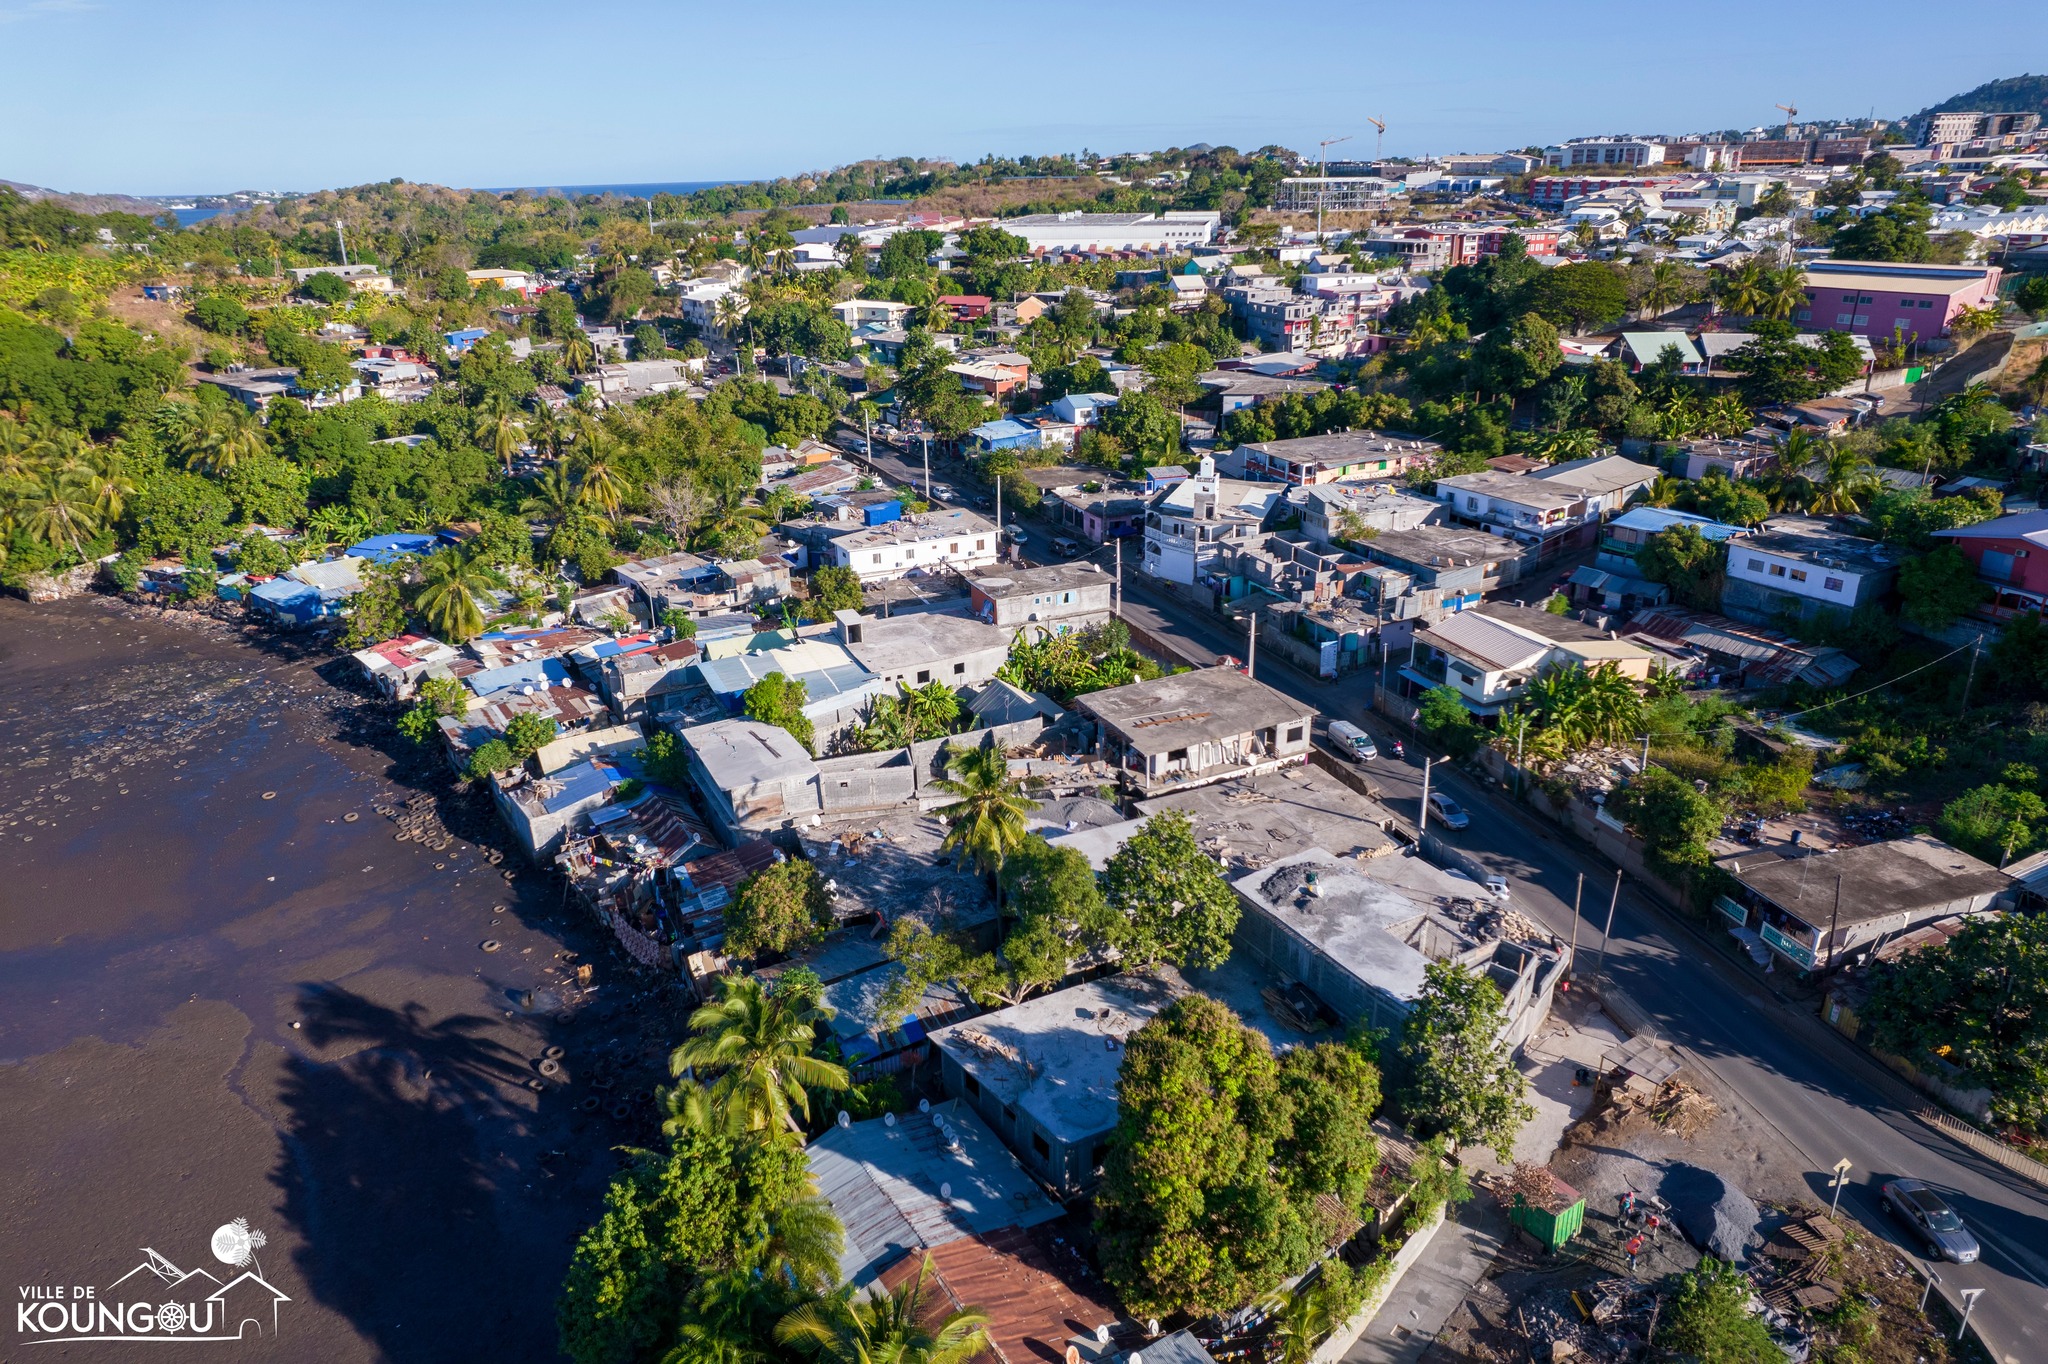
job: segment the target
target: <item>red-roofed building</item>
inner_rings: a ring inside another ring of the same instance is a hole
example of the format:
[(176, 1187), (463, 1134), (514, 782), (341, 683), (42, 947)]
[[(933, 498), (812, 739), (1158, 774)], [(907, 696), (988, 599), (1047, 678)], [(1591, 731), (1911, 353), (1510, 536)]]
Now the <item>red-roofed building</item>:
[(1047, 1230), (1058, 1222), (1028, 1229), (1008, 1228), (956, 1240), (919, 1254), (908, 1254), (880, 1274), (881, 1284), (890, 1289), (915, 1281), (927, 1257), (932, 1267), (923, 1292), (928, 1319), (937, 1319), (971, 1306), (988, 1315), (987, 1333), (992, 1348), (976, 1356), (976, 1364), (1032, 1364), (1065, 1359), (1069, 1340), (1092, 1337), (1098, 1326), (1116, 1323), (1120, 1314), (1108, 1304), (1110, 1292), (1089, 1270), (1068, 1236), (1065, 1246), (1055, 1245)]
[(973, 295), (948, 295), (938, 297), (937, 304), (951, 310), (954, 321), (963, 322), (976, 321), (987, 315), (993, 306), (993, 301), (989, 296)]

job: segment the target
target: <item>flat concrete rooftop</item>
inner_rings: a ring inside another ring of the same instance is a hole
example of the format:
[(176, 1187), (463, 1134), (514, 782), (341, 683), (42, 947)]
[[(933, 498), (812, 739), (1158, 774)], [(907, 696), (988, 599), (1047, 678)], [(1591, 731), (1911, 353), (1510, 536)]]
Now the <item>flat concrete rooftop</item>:
[(1311, 708), (1231, 668), (1211, 667), (1095, 692), (1076, 698), (1075, 708), (1112, 726), (1136, 751), (1149, 755), (1235, 738), (1265, 728), (1307, 721)]

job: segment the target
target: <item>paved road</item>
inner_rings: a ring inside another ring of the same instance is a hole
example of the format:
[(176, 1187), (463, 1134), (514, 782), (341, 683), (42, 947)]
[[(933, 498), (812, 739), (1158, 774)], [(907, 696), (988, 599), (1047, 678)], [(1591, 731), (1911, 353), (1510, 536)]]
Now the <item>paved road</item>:
[[(1842, 1204), (1877, 1234), (1918, 1255), (1877, 1206), (1877, 1185), (1901, 1174), (1924, 1179), (1946, 1191), (1984, 1245), (1984, 1258), (1970, 1266), (1939, 1266), (1944, 1293), (1974, 1287), (1986, 1289), (1973, 1318), (2002, 1364), (2048, 1363), (2048, 1192), (1926, 1128), (1909, 1115), (1919, 1097), (1808, 1013), (1790, 1008), (1627, 885), (1618, 902), (1604, 970), (1653, 1020), (1661, 1036), (1683, 1047), (1804, 1158), (1813, 1195), (1825, 1202), (1827, 1171), (1844, 1156), (1855, 1164)], [(1512, 883), (1515, 906), (1568, 939), (1573, 933), (1571, 900), (1577, 874), (1587, 874), (1578, 940), (1589, 968), (1598, 946), (1614, 869), (1558, 829), (1460, 773), (1438, 767), (1431, 785), (1454, 796), (1473, 816), (1467, 831), (1439, 834)], [(1124, 615), (1195, 653), (1244, 653), (1242, 641), (1228, 623), (1204, 618), (1139, 580), (1126, 563)], [(1396, 734), (1390, 723), (1368, 710), (1363, 679), (1326, 684), (1267, 659), (1259, 665), (1259, 680), (1315, 705), (1327, 715), (1365, 725), (1383, 740)], [(1375, 761), (1372, 774), (1395, 812), (1413, 823), (1421, 805), (1422, 767), (1412, 743), (1408, 762)]]
[[(1789, 1007), (1679, 922), (1624, 885), (1605, 954), (1604, 973), (1648, 1013), (1661, 1036), (1690, 1051), (1697, 1064), (1777, 1132), (1806, 1165), (1813, 1197), (1826, 1201), (1828, 1172), (1844, 1156), (1855, 1165), (1842, 1205), (1873, 1231), (1917, 1257), (1920, 1251), (1877, 1206), (1877, 1187), (1896, 1175), (1923, 1179), (1944, 1190), (1983, 1244), (1983, 1258), (1969, 1266), (1938, 1266), (1945, 1296), (1970, 1287), (1985, 1289), (1972, 1317), (2000, 1364), (2048, 1364), (2048, 1192), (1930, 1130), (1910, 1116), (1923, 1100), (1808, 1012)], [(1552, 825), (1459, 772), (1438, 767), (1430, 779), (1473, 814), (1468, 830), (1445, 834), (1451, 843), (1512, 882), (1515, 906), (1569, 940), (1574, 935), (1572, 894), (1580, 872), (1588, 887), (1576, 936), (1590, 967), (1599, 945), (1614, 869)], [(1245, 638), (1227, 622), (1197, 611), (1146, 583), (1132, 555), (1125, 555), (1123, 615), (1195, 657), (1245, 653)], [(1368, 681), (1322, 682), (1269, 659), (1259, 665), (1259, 680), (1388, 739), (1392, 725), (1368, 709)], [(1377, 761), (1373, 774), (1394, 812), (1414, 823), (1421, 805), (1421, 757), (1412, 743), (1408, 761)], [(922, 461), (876, 442), (874, 463), (887, 477), (922, 485)], [(971, 495), (979, 490), (955, 462), (934, 457), (933, 476)], [(1036, 520), (1033, 550), (1042, 553), (1051, 528)], [(1092, 556), (1107, 569), (1112, 561), (1104, 550)]]

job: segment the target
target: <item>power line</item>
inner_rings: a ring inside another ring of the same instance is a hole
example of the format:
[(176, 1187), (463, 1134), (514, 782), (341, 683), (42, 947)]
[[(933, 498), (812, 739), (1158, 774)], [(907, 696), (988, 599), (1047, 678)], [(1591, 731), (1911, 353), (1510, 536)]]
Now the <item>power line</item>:
[(1982, 641), (1980, 636), (1921, 666), (1863, 691), (1831, 700), (1809, 708), (1779, 717), (1780, 722), (1799, 718), (1847, 701), (1854, 700), (1892, 686), (1920, 672), (1935, 666), (1965, 649), (1975, 648)]

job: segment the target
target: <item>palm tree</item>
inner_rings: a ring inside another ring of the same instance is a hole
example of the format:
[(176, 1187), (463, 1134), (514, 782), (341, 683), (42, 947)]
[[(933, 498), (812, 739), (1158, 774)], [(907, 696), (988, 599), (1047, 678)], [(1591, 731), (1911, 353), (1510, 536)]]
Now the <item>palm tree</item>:
[(578, 487), (560, 462), (549, 467), (533, 480), (530, 493), (521, 501), (520, 510), (523, 515), (539, 517), (556, 526), (564, 525), (578, 516), (580, 499)]
[(1823, 456), (1808, 510), (1828, 515), (1852, 515), (1861, 509), (1862, 499), (1881, 486), (1871, 461), (1861, 453), (1845, 445), (1837, 444), (1828, 449)]
[(1671, 507), (1688, 488), (1688, 481), (1659, 473), (1646, 491), (1644, 499), (1646, 505), (1654, 507)]
[(84, 558), (84, 542), (98, 533), (101, 523), (88, 492), (60, 466), (48, 464), (27, 488), (21, 500), (26, 516), (21, 519), (21, 527), (30, 539), (55, 548), (68, 547), (74, 556)]
[(1808, 297), (1805, 291), (1805, 273), (1802, 267), (1794, 265), (1766, 272), (1761, 309), (1763, 315), (1774, 320), (1786, 320), (1808, 305)]
[(1582, 723), (1585, 735), (1591, 741), (1617, 743), (1637, 736), (1642, 731), (1642, 709), (1641, 696), (1633, 681), (1612, 664), (1598, 668), (1587, 676), (1584, 688), (1584, 715)]
[(1723, 393), (1709, 400), (1703, 412), (1703, 429), (1709, 434), (1717, 436), (1735, 435), (1747, 429), (1753, 419), (1750, 410), (1740, 397), (1733, 393)]
[(185, 449), (188, 467), (217, 476), (225, 474), (241, 463), (260, 457), (269, 447), (263, 427), (246, 409), (238, 405), (216, 406), (205, 412), (187, 438)]
[(761, 537), (767, 534), (771, 524), (764, 508), (746, 503), (744, 491), (728, 491), (719, 494), (709, 515), (698, 530), (699, 544), (707, 549), (751, 553)]
[(780, 1356), (767, 1347), (778, 1313), (789, 1297), (782, 1286), (744, 1266), (704, 1280), (684, 1305), (675, 1345), (662, 1357), (661, 1364), (771, 1364)]
[(503, 392), (494, 392), (487, 398), (477, 414), (474, 430), (474, 439), (501, 459), (508, 477), (512, 471), (512, 457), (519, 450), (525, 427), (516, 402)]
[(89, 498), (95, 515), (103, 522), (117, 522), (125, 509), (125, 498), (135, 492), (135, 482), (127, 475), (124, 455), (117, 447), (86, 444), (77, 456), (65, 465), (65, 474), (76, 481), (79, 490)]
[(1655, 263), (1642, 300), (1647, 313), (1652, 316), (1660, 315), (1685, 302), (1692, 291), (1686, 271), (1675, 262), (1665, 260)]
[(928, 1254), (921, 1264), (917, 1277), (886, 1293), (874, 1289), (861, 1301), (838, 1297), (800, 1307), (783, 1318), (774, 1331), (778, 1342), (802, 1346), (833, 1364), (963, 1364), (990, 1347), (987, 1315), (977, 1307), (965, 1307), (934, 1320), (925, 1300), (932, 1269)]
[(1720, 290), (1723, 304), (1732, 313), (1754, 316), (1762, 311), (1768, 296), (1768, 284), (1764, 267), (1758, 259), (1751, 257), (1722, 278)]
[(550, 458), (560, 458), (568, 439), (568, 432), (553, 407), (541, 400), (525, 422), (527, 433), (537, 451), (545, 451)]
[(800, 1131), (794, 1113), (809, 1119), (808, 1088), (843, 1090), (850, 1084), (845, 1068), (811, 1055), (815, 1023), (826, 1015), (815, 1009), (799, 1009), (770, 993), (756, 978), (727, 976), (719, 980), (720, 999), (697, 1009), (688, 1020), (694, 1035), (673, 1050), (670, 1060), (673, 1075), (694, 1071), (717, 1076), (706, 1095), (711, 1113), (723, 1117), (728, 1125), (755, 1133), (785, 1127)]
[(716, 300), (713, 310), (714, 322), (719, 331), (728, 341), (732, 340), (734, 333), (747, 312), (746, 304), (743, 296), (736, 292), (729, 292)]
[(480, 558), (457, 548), (450, 548), (428, 557), (421, 571), (421, 588), (414, 603), (436, 632), (457, 645), (482, 632), (485, 619), (476, 599), (486, 589), (503, 586), (503, 577)]
[(595, 360), (595, 352), (590, 340), (579, 327), (564, 338), (561, 344), (561, 356), (564, 367), (571, 375), (589, 372)]
[(1008, 855), (1021, 847), (1027, 835), (1024, 820), (1034, 803), (1021, 795), (1021, 782), (1009, 777), (1005, 750), (991, 742), (952, 753), (947, 767), (959, 777), (938, 780), (934, 785), (960, 799), (934, 812), (950, 827), (941, 850), (955, 852), (956, 864), (971, 858), (985, 875), (999, 872)]
[(600, 428), (590, 427), (580, 448), (579, 464), (578, 500), (600, 509), (606, 516), (615, 517), (621, 508), (626, 490), (617, 465), (620, 449), (618, 440)]

